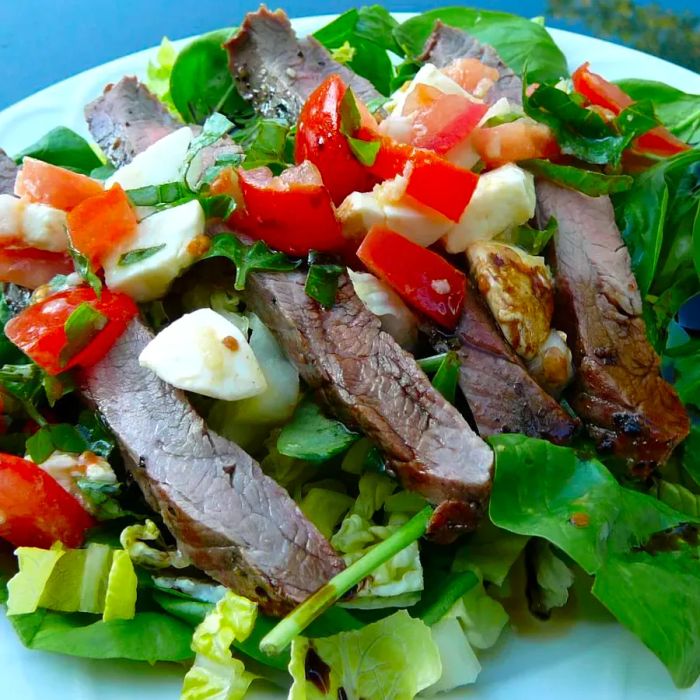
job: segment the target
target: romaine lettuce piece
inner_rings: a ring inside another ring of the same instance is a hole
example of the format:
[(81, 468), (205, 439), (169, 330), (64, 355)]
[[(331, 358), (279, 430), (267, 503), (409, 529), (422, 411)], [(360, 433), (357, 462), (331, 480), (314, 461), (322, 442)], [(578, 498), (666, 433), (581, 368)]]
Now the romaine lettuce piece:
[(344, 632), (326, 638), (312, 639), (298, 637), (292, 642), (291, 659), (289, 670), (294, 680), (288, 700), (313, 700), (345, 698), (381, 698), (385, 700), (410, 700), (419, 692), (437, 682), (442, 672), (439, 651), (427, 626), (421, 621), (411, 617), (404, 611), (400, 611), (356, 631)]
[(314, 487), (309, 490), (299, 505), (304, 514), (319, 530), (326, 538), (330, 538), (335, 528), (353, 504), (353, 500), (349, 495), (328, 489)]
[(439, 651), (442, 668), (442, 673), (437, 682), (424, 691), (424, 695), (432, 695), (475, 683), (481, 670), (481, 665), (469, 642), (457, 617), (449, 615), (430, 627), (432, 638)]
[(107, 622), (112, 620), (131, 619), (135, 616), (135, 609), (137, 594), (137, 577), (129, 554), (123, 550), (115, 550), (113, 556), (106, 589), (103, 615), (103, 620)]
[(120, 533), (120, 542), (124, 550), (127, 551), (132, 561), (141, 566), (148, 568), (165, 568), (169, 567), (180, 568), (185, 568), (190, 565), (188, 558), (177, 550), (158, 549), (147, 544), (147, 542), (154, 542), (164, 545), (164, 541), (156, 524), (148, 518), (144, 523), (128, 526)]

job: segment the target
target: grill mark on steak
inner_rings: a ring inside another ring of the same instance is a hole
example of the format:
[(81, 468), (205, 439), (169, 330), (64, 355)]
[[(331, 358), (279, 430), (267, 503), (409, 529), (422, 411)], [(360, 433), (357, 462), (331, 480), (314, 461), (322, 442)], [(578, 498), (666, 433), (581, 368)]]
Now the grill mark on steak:
[[(341, 275), (335, 306), (324, 310), (304, 292), (304, 273), (256, 273), (251, 274), (245, 294), (247, 304), (275, 334), (304, 380), (330, 409), (347, 424), (360, 429), (382, 447), (392, 468), (406, 488), (421, 494), (434, 504), (442, 504), (443, 511), (434, 516), (432, 533), (439, 539), (449, 539), (459, 528), (471, 528), (482, 510), (490, 489), (492, 458), (491, 450), (470, 428), (460, 413), (435, 390), (412, 356), (399, 347), (392, 337), (381, 330), (380, 322), (357, 297), (347, 275)], [(448, 529), (438, 532), (440, 523)]]
[(560, 224), (554, 239), (554, 257), (557, 289), (555, 317), (558, 326), (567, 332), (577, 372), (570, 394), (571, 405), (586, 423), (589, 431), (601, 449), (610, 450), (636, 464), (654, 465), (663, 463), (674, 448), (689, 433), (689, 418), (675, 391), (659, 374), (660, 361), (647, 339), (640, 294), (632, 272), (629, 253), (616, 226), (612, 204), (608, 196), (594, 198), (541, 180), (537, 185), (539, 219), (545, 221), (553, 215)]
[[(545, 392), (531, 376), (522, 362), (505, 339), (475, 287), (471, 285), (465, 300), (465, 306), (456, 331), (459, 346), (457, 352), (461, 363), (459, 383), (467, 401), (480, 434), (486, 436), (500, 433), (517, 432), (546, 439), (557, 444), (564, 444), (572, 438), (580, 423), (570, 416), (555, 399)], [(442, 339), (433, 342), (438, 351), (448, 351), (450, 343)]]
[(16, 176), (18, 171), (18, 167), (12, 158), (9, 157), (4, 150), (0, 149), (0, 194), (14, 194), (14, 187)]
[(343, 567), (332, 548), (283, 489), (263, 473), (257, 463), (237, 445), (209, 431), (182, 392), (166, 384), (137, 362), (139, 354), (154, 335), (136, 318), (102, 361), (83, 373), (83, 396), (100, 412), (118, 440), (126, 464), (152, 507), (160, 514), (182, 550), (194, 564), (221, 583), (258, 602), (267, 613), (281, 615), (306, 598)]
[(286, 14), (281, 10), (270, 12), (264, 5), (256, 12), (247, 14), (239, 30), (225, 45), (229, 53), (229, 64), (231, 73), (241, 95), (252, 103), (261, 116), (295, 122), (305, 100), (327, 75), (336, 73), (351, 87), (356, 95), (366, 102), (381, 96), (370, 82), (332, 59), (326, 48), (312, 37), (297, 39)]

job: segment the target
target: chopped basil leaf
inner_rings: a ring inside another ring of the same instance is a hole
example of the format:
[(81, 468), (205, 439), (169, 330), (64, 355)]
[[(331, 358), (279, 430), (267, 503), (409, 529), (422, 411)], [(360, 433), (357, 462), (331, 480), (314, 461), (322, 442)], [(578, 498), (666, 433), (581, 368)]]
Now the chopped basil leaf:
[(44, 374), (41, 382), (49, 404), (52, 408), (59, 399), (75, 390), (75, 385), (69, 373), (65, 373), (56, 376)]
[(417, 363), (425, 373), (435, 373), (439, 368), (448, 353), (442, 353), (424, 358), (417, 359)]
[(90, 285), (99, 299), (101, 297), (102, 287), (102, 282), (93, 270), (90, 262), (87, 257), (74, 246), (67, 228), (66, 233), (69, 242), (68, 251), (73, 261), (76, 271), (84, 281)]
[(265, 166), (273, 170), (277, 174), (294, 162), (293, 153), (293, 143), (294, 139), (293, 130), (286, 121), (275, 119), (261, 119), (254, 120), (248, 127), (239, 130), (233, 134), (234, 140), (240, 144), (246, 154), (242, 166), (247, 169)]
[(88, 302), (83, 302), (73, 310), (65, 322), (64, 327), (67, 342), (59, 355), (60, 366), (65, 366), (69, 360), (86, 347), (90, 342), (107, 324), (108, 318), (96, 309)]
[(370, 166), (374, 164), (380, 147), (380, 141), (365, 141), (354, 137), (354, 135), (361, 125), (361, 117), (355, 96), (351, 88), (348, 87), (341, 101), (340, 108), (340, 131), (346, 137), (350, 150), (360, 163), (366, 166)]
[(557, 220), (551, 216), (544, 230), (537, 229), (532, 227), (528, 224), (521, 225), (510, 231), (504, 238), (510, 243), (524, 249), (527, 252), (532, 255), (539, 255), (557, 231), (558, 225)]
[(98, 414), (87, 410), (80, 412), (78, 425), (75, 427), (87, 444), (87, 449), (92, 452), (106, 459), (110, 456), (116, 446), (115, 438), (109, 430)]
[(39, 367), (33, 363), (14, 365), (6, 364), (0, 368), (0, 393), (10, 397), (19, 403), (27, 415), (40, 425), (45, 425), (46, 421), (36, 408), (35, 404), (40, 396), (42, 377), (42, 373)]
[(131, 202), (135, 206), (157, 206), (165, 204), (170, 204), (186, 198), (192, 198), (192, 193), (184, 182), (169, 182), (164, 184), (147, 186), (135, 189), (127, 190), (126, 194)]
[(351, 151), (360, 163), (366, 166), (373, 166), (380, 148), (380, 141), (366, 141), (352, 137), (346, 136), (347, 141)]
[(433, 387), (438, 391), (451, 403), (455, 403), (456, 391), (461, 364), (457, 352), (451, 351), (446, 353), (432, 381)]
[(382, 96), (369, 100), (366, 104), (368, 111), (372, 114), (374, 114), (382, 109), (390, 99), (389, 97)]
[(243, 161), (244, 157), (242, 153), (226, 153), (216, 158), (215, 164), (207, 168), (200, 181), (200, 193), (205, 188), (211, 185), (221, 172), (226, 168), (239, 166)]
[(537, 176), (545, 178), (565, 187), (576, 190), (593, 197), (630, 190), (634, 181), (632, 177), (627, 175), (606, 175), (605, 173), (588, 170), (572, 166), (556, 164), (546, 160), (533, 159), (519, 162), (520, 166)]
[(118, 266), (128, 266), (142, 261), (154, 255), (165, 248), (166, 244), (164, 243), (159, 245), (146, 248), (136, 249), (131, 250), (121, 255), (118, 261)]
[(230, 130), (234, 128), (234, 124), (222, 114), (216, 112), (209, 116), (205, 121), (201, 132), (190, 143), (185, 159), (185, 172), (187, 172), (194, 159), (201, 150), (213, 144), (227, 134)]
[(236, 201), (229, 195), (222, 194), (208, 197), (200, 197), (199, 201), (204, 211), (206, 219), (226, 219), (232, 215), (236, 208)]
[(256, 270), (279, 271), (289, 271), (297, 268), (301, 262), (292, 260), (281, 252), (273, 251), (262, 241), (257, 241), (251, 245), (247, 245), (241, 242), (235, 235), (223, 233), (212, 238), (210, 249), (199, 259), (205, 259), (215, 257), (225, 257), (232, 261), (236, 267), (236, 276), (234, 284), (234, 288), (239, 291), (244, 290), (248, 274)]
[(343, 271), (343, 267), (336, 264), (327, 264), (315, 262), (319, 257), (313, 251), (309, 256), (310, 266), (307, 275), (305, 285), (305, 291), (308, 296), (318, 302), (325, 308), (330, 308), (334, 304), (338, 286), (338, 280)]
[(46, 461), (54, 451), (58, 451), (79, 454), (87, 450), (89, 446), (83, 437), (74, 426), (67, 424), (50, 424), (41, 428), (26, 441), (26, 448), (30, 457), (35, 463), (40, 464)]

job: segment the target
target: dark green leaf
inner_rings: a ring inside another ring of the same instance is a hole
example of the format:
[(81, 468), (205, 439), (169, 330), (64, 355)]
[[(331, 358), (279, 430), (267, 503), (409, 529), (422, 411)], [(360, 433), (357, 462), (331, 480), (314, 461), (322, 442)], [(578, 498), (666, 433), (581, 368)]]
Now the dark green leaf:
[[(21, 361), (24, 357), (23, 353), (9, 340), (5, 334), (4, 329), (5, 325), (14, 314), (8, 304), (3, 289), (0, 293), (0, 330), (0, 359), (0, 366), (7, 364), (12, 364)], [(5, 287), (0, 285), (0, 289)]]
[(192, 193), (184, 182), (170, 182), (165, 184), (147, 186), (126, 191), (126, 195), (134, 206), (156, 206), (173, 203), (183, 199), (192, 197)]
[(106, 459), (110, 457), (116, 446), (116, 442), (114, 437), (98, 414), (86, 410), (81, 412), (76, 428), (79, 433), (87, 444), (87, 449), (92, 452)]
[(675, 510), (693, 517), (700, 519), (700, 496), (679, 484), (663, 480), (660, 480), (655, 487), (655, 493), (658, 499)]
[(432, 381), (433, 386), (451, 403), (455, 403), (456, 392), (461, 364), (457, 353), (451, 351), (446, 354), (439, 367)]
[(67, 168), (85, 174), (89, 174), (95, 169), (102, 166), (102, 162), (88, 142), (70, 129), (60, 126), (51, 130), (36, 142), (15, 156), (16, 163), (21, 163), (22, 159), (27, 156), (55, 165)]
[(42, 372), (38, 366), (32, 363), (15, 365), (5, 365), (0, 368), (0, 392), (11, 397), (19, 403), (27, 415), (41, 426), (46, 425), (46, 421), (37, 409), (35, 405), (41, 396), (42, 378)]
[(429, 11), (408, 20), (395, 30), (394, 35), (409, 57), (414, 58), (421, 54), (426, 41), (437, 20), (466, 31), (481, 41), (494, 47), (506, 64), (520, 75), (527, 69), (530, 79), (537, 82), (554, 81), (568, 75), (566, 59), (545, 28), (538, 23), (508, 13), (464, 7), (447, 7)]
[(117, 264), (120, 266), (128, 266), (142, 261), (154, 255), (162, 250), (166, 247), (165, 243), (159, 245), (146, 248), (134, 249), (122, 254), (119, 259)]
[(368, 167), (374, 165), (381, 144), (379, 140), (373, 141), (366, 141), (352, 137), (346, 137), (351, 151), (360, 163)]
[(28, 453), (30, 457), (35, 463), (40, 464), (44, 462), (53, 453), (54, 448), (50, 433), (50, 426), (46, 426), (27, 439), (25, 445)]
[(429, 587), (424, 593), (420, 601), (411, 611), (412, 616), (419, 617), (426, 624), (430, 626), (440, 621), (449, 611), (459, 599), (475, 586), (479, 584), (479, 578), (473, 571), (449, 572), (439, 577), (438, 585)]
[(343, 452), (359, 438), (357, 434), (350, 431), (341, 423), (326, 417), (315, 402), (307, 400), (300, 404), (290, 422), (282, 428), (277, 441), (277, 448), (280, 453), (292, 457), (317, 462), (324, 461)]
[(55, 375), (56, 376), (43, 373), (42, 383), (47, 400), (50, 406), (53, 407), (57, 401), (66, 395), (72, 393), (75, 389), (75, 384), (70, 374), (66, 373)]
[(357, 103), (356, 98), (352, 89), (348, 88), (344, 95), (340, 105), (340, 130), (343, 135), (348, 136), (353, 136), (361, 124), (361, 117)]
[(684, 469), (699, 487), (700, 485), (700, 424), (694, 423), (691, 427), (690, 433), (683, 445), (682, 460), (682, 465)]
[(99, 299), (101, 297), (102, 287), (102, 281), (95, 273), (90, 262), (87, 257), (74, 247), (69, 236), (69, 246), (68, 251), (73, 261), (76, 271), (84, 281), (90, 285)]
[(232, 119), (241, 120), (248, 118), (252, 115), (252, 108), (239, 94), (234, 86), (228, 66), (228, 55), (222, 44), (232, 36), (234, 29), (222, 29), (202, 36), (196, 39), (178, 54), (170, 78), (170, 92), (172, 100), (185, 122), (203, 123), (213, 112), (220, 112)]
[(310, 266), (307, 275), (305, 285), (305, 291), (308, 296), (320, 303), (324, 308), (331, 308), (334, 304), (337, 291), (339, 278), (343, 271), (343, 267), (336, 264), (327, 264), (311, 262), (314, 254), (310, 254)]
[(623, 488), (599, 461), (577, 457), (573, 450), (519, 435), (502, 435), (489, 438), (496, 455), (495, 477), (490, 505), (490, 517), (496, 525), (520, 534), (542, 537), (558, 547), (595, 578), (593, 593), (620, 621), (638, 636), (667, 666), (676, 684), (681, 687), (691, 686), (700, 674), (700, 562), (697, 544), (692, 544), (692, 527), (683, 524), (700, 520), (674, 510), (651, 496)]
[(700, 339), (690, 338), (684, 343), (674, 347), (667, 347), (664, 356), (665, 363), (673, 369), (674, 386), (682, 401), (700, 407)]
[(508, 234), (508, 242), (509, 242), (522, 248), (532, 255), (539, 255), (544, 249), (556, 232), (558, 227), (557, 220), (551, 216), (544, 229), (542, 230), (531, 227), (529, 224), (524, 224), (517, 227)]
[(67, 424), (50, 424), (41, 428), (26, 441), (26, 447), (31, 459), (39, 465), (48, 459), (54, 451), (59, 451), (80, 454), (88, 449), (88, 445), (83, 437), (74, 426)]
[(257, 241), (251, 245), (245, 245), (235, 235), (223, 233), (216, 236), (212, 239), (210, 249), (203, 255), (201, 259), (216, 257), (225, 257), (232, 261), (236, 267), (236, 276), (234, 288), (239, 291), (245, 289), (246, 280), (249, 273), (256, 270), (277, 271), (289, 271), (297, 268), (301, 262), (292, 260), (282, 253), (271, 251), (263, 241)]
[(96, 310), (90, 302), (83, 302), (73, 310), (65, 322), (64, 327), (67, 343), (61, 350), (59, 356), (59, 363), (64, 367), (69, 360), (86, 347), (106, 325), (108, 321), (108, 317)]
[(578, 167), (556, 164), (546, 160), (535, 159), (522, 161), (518, 164), (538, 177), (543, 177), (562, 186), (579, 191), (593, 197), (629, 190), (633, 183), (633, 177), (626, 175), (607, 175), (601, 172), (586, 170)]
[(289, 124), (281, 120), (260, 118), (253, 121), (246, 127), (237, 131), (233, 135), (234, 140), (240, 144), (245, 154), (242, 166), (247, 169), (251, 169), (263, 166), (270, 167), (276, 174), (294, 162), (289, 146), (289, 142), (291, 130)]
[(418, 359), (417, 362), (421, 369), (427, 374), (435, 373), (444, 361), (448, 353), (439, 353), (441, 354)]
[(200, 197), (199, 200), (207, 220), (216, 219), (220, 219), (224, 220), (229, 218), (234, 212), (236, 208), (236, 201), (229, 195), (223, 194), (219, 195)]

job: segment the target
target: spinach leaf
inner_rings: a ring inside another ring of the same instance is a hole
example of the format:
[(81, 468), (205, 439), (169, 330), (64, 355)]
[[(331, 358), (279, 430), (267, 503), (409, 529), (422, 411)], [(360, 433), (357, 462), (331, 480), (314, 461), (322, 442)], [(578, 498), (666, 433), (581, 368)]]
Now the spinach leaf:
[(380, 93), (386, 95), (390, 93), (394, 70), (387, 50), (403, 57), (403, 51), (395, 39), (393, 32), (399, 25), (386, 9), (378, 5), (373, 5), (349, 10), (315, 33), (314, 37), (331, 51), (346, 47), (355, 51), (345, 53), (351, 56), (347, 64), (354, 72), (370, 80)]
[(142, 261), (154, 255), (166, 247), (165, 243), (159, 245), (146, 248), (135, 249), (128, 251), (120, 256), (118, 262), (118, 266), (128, 266)]
[(200, 259), (206, 259), (214, 257), (225, 257), (232, 261), (236, 267), (236, 276), (233, 288), (239, 291), (245, 289), (248, 274), (255, 270), (278, 271), (289, 271), (297, 268), (301, 262), (292, 260), (282, 253), (273, 251), (262, 241), (257, 241), (251, 245), (247, 245), (241, 242), (235, 235), (223, 233), (212, 238), (210, 249)]
[(410, 58), (415, 58), (420, 54), (437, 20), (466, 31), (481, 41), (494, 47), (507, 65), (521, 75), (527, 70), (528, 77), (534, 82), (554, 81), (568, 75), (566, 59), (544, 27), (533, 21), (508, 13), (463, 7), (446, 7), (429, 11), (408, 20), (395, 30), (394, 36)]
[(633, 177), (626, 175), (607, 175), (601, 172), (592, 171), (572, 166), (556, 164), (546, 160), (533, 159), (519, 162), (520, 166), (539, 177), (543, 177), (562, 186), (582, 192), (587, 195), (595, 197), (608, 194), (630, 190), (633, 183)]
[(80, 454), (89, 449), (88, 443), (74, 426), (67, 424), (50, 424), (41, 428), (26, 440), (26, 448), (31, 458), (35, 463), (40, 464), (47, 460), (54, 451), (59, 451)]
[(292, 457), (315, 462), (321, 462), (342, 453), (361, 437), (349, 430), (340, 422), (327, 418), (316, 403), (310, 400), (305, 400), (298, 407), (290, 422), (282, 428), (277, 441), (277, 448), (280, 453)]
[(86, 140), (68, 128), (60, 126), (53, 129), (43, 136), (39, 140), (16, 155), (15, 159), (18, 164), (27, 156), (55, 165), (71, 169), (83, 174), (89, 174), (95, 169), (102, 166), (102, 162), (95, 151)]
[(451, 403), (455, 402), (457, 386), (461, 364), (460, 360), (456, 352), (451, 351), (446, 353), (432, 380), (433, 387), (439, 391), (445, 399)]
[(228, 55), (222, 44), (233, 35), (234, 29), (221, 29), (202, 36), (196, 39), (179, 53), (175, 61), (170, 78), (170, 95), (175, 106), (185, 122), (203, 123), (212, 113), (219, 112), (237, 121), (244, 120), (252, 116), (253, 112), (250, 106), (240, 95), (234, 86), (228, 66)]
[(248, 126), (233, 133), (233, 137), (241, 146), (246, 154), (242, 164), (244, 168), (251, 169), (263, 166), (269, 167), (276, 175), (294, 162), (293, 153), (293, 131), (287, 123), (281, 120), (260, 118), (252, 121)]
[(343, 271), (343, 267), (336, 264), (322, 262), (323, 258), (312, 251), (309, 256), (309, 262), (310, 264), (305, 283), (305, 291), (308, 296), (318, 302), (325, 308), (330, 308), (334, 304), (337, 291), (339, 278)]
[(561, 549), (588, 573), (595, 575), (592, 592), (620, 621), (639, 637), (667, 666), (676, 684), (681, 687), (691, 686), (700, 674), (700, 562), (695, 525), (700, 519), (676, 511), (651, 496), (623, 488), (598, 460), (579, 458), (573, 450), (519, 435), (500, 435), (489, 438), (496, 455), (495, 477), (490, 505), (490, 518), (498, 526), (519, 534), (542, 537)]
[(67, 342), (60, 352), (59, 359), (60, 366), (65, 366), (69, 360), (85, 348), (106, 325), (108, 321), (107, 316), (95, 309), (91, 303), (83, 302), (73, 310), (65, 321), (64, 328)]
[(636, 101), (649, 100), (653, 104), (655, 112), (662, 123), (677, 137), (691, 145), (700, 145), (700, 95), (688, 94), (666, 84), (658, 82), (636, 79), (627, 79), (618, 82), (619, 86)]

